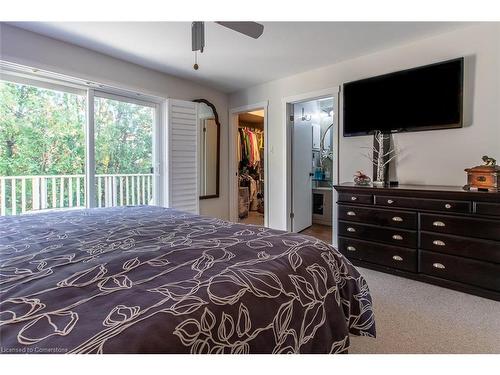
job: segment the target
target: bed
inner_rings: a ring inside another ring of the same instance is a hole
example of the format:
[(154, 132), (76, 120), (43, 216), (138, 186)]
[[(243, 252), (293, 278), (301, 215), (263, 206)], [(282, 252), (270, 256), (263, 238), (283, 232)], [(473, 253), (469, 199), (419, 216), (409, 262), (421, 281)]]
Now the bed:
[(367, 284), (350, 262), (332, 247), (311, 237), (257, 226), (245, 225), (154, 206), (131, 206), (43, 213), (0, 218), (0, 344), (3, 353), (348, 353), (350, 335), (375, 336), (375, 324), (371, 298)]

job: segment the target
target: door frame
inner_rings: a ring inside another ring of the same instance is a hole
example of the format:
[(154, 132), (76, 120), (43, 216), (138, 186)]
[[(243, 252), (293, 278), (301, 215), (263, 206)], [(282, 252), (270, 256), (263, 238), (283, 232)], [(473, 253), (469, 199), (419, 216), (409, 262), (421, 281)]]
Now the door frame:
[(233, 222), (238, 222), (238, 173), (237, 144), (238, 114), (258, 110), (264, 110), (264, 197), (264, 226), (268, 227), (268, 211), (269, 189), (268, 185), (269, 177), (268, 134), (268, 111), (269, 101), (264, 101), (253, 104), (237, 107), (230, 109), (229, 114), (229, 180), (229, 220)]
[[(283, 125), (285, 130), (283, 133), (284, 151), (283, 160), (285, 161), (286, 175), (283, 188), (285, 201), (285, 219), (287, 232), (292, 230), (292, 220), (291, 215), (293, 187), (292, 186), (292, 149), (293, 121), (290, 120), (291, 110), (293, 105), (298, 103), (320, 99), (329, 97), (333, 98), (336, 111), (334, 118), (335, 124), (334, 134), (335, 138), (333, 142), (335, 162), (333, 163), (332, 180), (333, 185), (339, 182), (339, 146), (340, 142), (339, 119), (340, 86), (336, 86), (328, 88), (285, 97), (282, 98)], [(336, 206), (337, 195), (335, 189), (332, 189), (332, 244), (337, 247), (338, 241), (338, 236), (334, 225), (337, 219), (337, 204)]]

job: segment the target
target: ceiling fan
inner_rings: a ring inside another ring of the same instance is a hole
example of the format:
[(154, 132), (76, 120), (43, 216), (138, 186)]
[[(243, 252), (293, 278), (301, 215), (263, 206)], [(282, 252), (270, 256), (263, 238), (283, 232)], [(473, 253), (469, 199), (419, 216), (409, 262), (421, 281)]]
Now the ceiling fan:
[[(255, 39), (259, 38), (262, 34), (264, 29), (264, 25), (254, 22), (242, 21), (240, 22), (214, 22), (220, 25)], [(196, 70), (200, 69), (197, 63), (197, 52), (203, 53), (205, 45), (205, 33), (204, 22), (192, 22), (191, 32), (192, 30), (192, 51), (195, 52), (195, 63), (192, 67)]]

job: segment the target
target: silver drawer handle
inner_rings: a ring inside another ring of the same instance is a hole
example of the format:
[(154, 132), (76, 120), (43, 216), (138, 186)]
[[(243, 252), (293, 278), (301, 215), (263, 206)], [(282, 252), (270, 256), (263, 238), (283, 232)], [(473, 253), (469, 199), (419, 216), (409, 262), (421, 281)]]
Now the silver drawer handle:
[(395, 240), (403, 240), (403, 237), (400, 235), (396, 234), (391, 237)]
[(394, 201), (390, 199), (389, 200), (388, 198), (387, 203), (390, 204), (394, 203)]
[(445, 269), (445, 266), (443, 264), (439, 263), (433, 263), (433, 267), (439, 269)]
[(447, 204), (449, 203), (445, 204), (445, 208), (448, 209), (450, 209), (452, 207), (451, 204)]
[(357, 197), (353, 196), (351, 198), (352, 201), (356, 201), (357, 199)]
[(356, 213), (353, 211), (348, 211), (347, 214), (349, 216), (356, 216)]
[(401, 256), (395, 255), (391, 258), (396, 261), (403, 261), (403, 258)]
[(401, 217), (397, 216), (396, 216), (392, 218), (392, 221), (398, 222), (402, 222), (403, 220)]
[(356, 248), (353, 246), (347, 246), (347, 250), (350, 251), (356, 251)]
[(434, 223), (433, 221), (433, 226), (440, 227), (445, 227), (445, 223), (441, 221), (435, 221)]
[(349, 232), (356, 232), (356, 229), (351, 227), (348, 227), (347, 230)]
[(445, 242), (444, 242), (440, 240), (434, 240), (433, 243), (434, 245), (439, 246), (445, 246)]

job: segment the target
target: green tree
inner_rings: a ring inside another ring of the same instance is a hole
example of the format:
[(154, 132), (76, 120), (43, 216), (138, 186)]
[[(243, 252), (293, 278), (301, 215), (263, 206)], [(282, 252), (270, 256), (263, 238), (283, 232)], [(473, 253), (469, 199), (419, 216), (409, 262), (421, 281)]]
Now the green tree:
[[(85, 123), (86, 101), (84, 96), (25, 85), (5, 82), (0, 82), (0, 176), (41, 175), (83, 174), (85, 166)], [(120, 101), (101, 98), (95, 98), (95, 157), (97, 174), (137, 173), (150, 173), (152, 157), (152, 128), (154, 112), (152, 108)]]
[(0, 84), (0, 176), (7, 176), (62, 174), (80, 174), (84, 172), (85, 160), (84, 156), (85, 144), (84, 135), (85, 113), (85, 97), (78, 95), (5, 82)]
[[(0, 81), (0, 176), (16, 176), (81, 175), (85, 173), (85, 147), (86, 97), (73, 93), (47, 89), (28, 85)], [(139, 174), (149, 173), (152, 165), (152, 126), (154, 119), (154, 110), (150, 107), (114, 100), (96, 97), (95, 102), (95, 156), (96, 174)], [(10, 181), (5, 186), (5, 198), (7, 207), (11, 207), (12, 188)], [(33, 187), (31, 181), (26, 182), (26, 196), (31, 196)], [(47, 190), (52, 189), (53, 185), (60, 189), (59, 185), (52, 180), (47, 182)], [(18, 198), (21, 194), (20, 187), (18, 183), (15, 187)], [(81, 198), (84, 193), (84, 187), (82, 183), (79, 193)], [(66, 197), (65, 205), (70, 198)]]
[(103, 174), (132, 173), (149, 173), (152, 166), (152, 128), (154, 112), (152, 108), (120, 101), (101, 98), (97, 98), (95, 102), (95, 125), (96, 173)]

